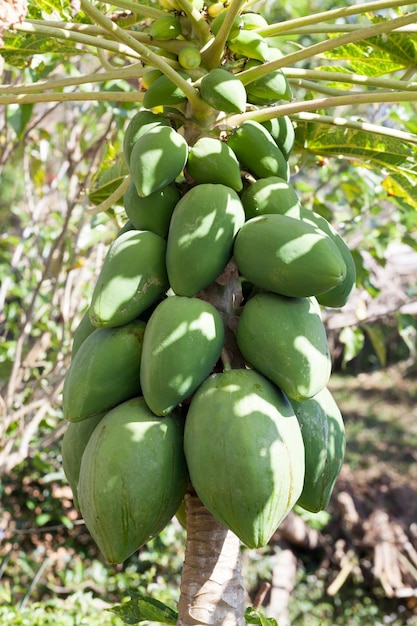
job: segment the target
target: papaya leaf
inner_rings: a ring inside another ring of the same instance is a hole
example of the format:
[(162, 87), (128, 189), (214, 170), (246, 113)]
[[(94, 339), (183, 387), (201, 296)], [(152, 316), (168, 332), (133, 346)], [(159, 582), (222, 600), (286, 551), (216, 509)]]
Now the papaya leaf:
[(4, 45), (0, 48), (1, 54), (8, 65), (21, 69), (28, 66), (34, 55), (56, 54), (61, 62), (64, 56), (76, 53), (80, 54), (84, 52), (80, 47), (76, 48), (69, 40), (65, 42), (51, 37), (20, 33), (4, 33)]
[(128, 174), (128, 170), (123, 155), (119, 154), (112, 163), (107, 158), (94, 178), (88, 195), (91, 202), (95, 205), (97, 205), (106, 200), (117, 188)]
[(392, 169), (397, 172), (403, 168), (408, 171), (411, 167), (412, 160), (417, 157), (417, 149), (406, 144), (402, 141), (393, 137), (387, 137), (362, 130), (344, 128), (339, 126), (331, 127), (327, 125), (314, 122), (305, 122), (299, 121), (297, 125), (297, 145), (302, 145), (307, 152), (320, 156), (344, 158), (379, 169), (384, 168)]
[(277, 622), (274, 618), (270, 618), (266, 617), (261, 607), (260, 608), (248, 607), (245, 612), (245, 619), (247, 624), (257, 624), (263, 626), (278, 626)]
[(27, 125), (30, 120), (32, 113), (34, 104), (21, 104), (10, 116), (8, 120), (11, 126), (15, 132), (18, 139), (22, 139), (25, 130)]
[(402, 198), (406, 203), (416, 209), (417, 209), (417, 173), (412, 181), (409, 176), (404, 175), (400, 173), (394, 173), (383, 180), (382, 184), (389, 196)]
[(339, 337), (339, 340), (343, 343), (345, 347), (343, 357), (343, 366), (357, 356), (362, 349), (364, 344), (364, 335), (363, 331), (359, 328), (346, 327), (341, 330)]
[(157, 622), (174, 626), (177, 622), (178, 616), (177, 612), (163, 603), (150, 597), (135, 594), (135, 597), (123, 605), (118, 605), (108, 610), (114, 613), (119, 617), (127, 624), (136, 624), (145, 621)]
[(28, 5), (28, 18), (39, 19), (44, 18), (45, 20), (49, 16), (54, 15), (55, 19), (58, 17), (66, 21), (70, 20), (73, 14), (72, 5), (71, 0), (29, 0)]
[(372, 326), (368, 324), (362, 324), (362, 327), (365, 331), (367, 335), (370, 340), (375, 352), (382, 367), (385, 367), (387, 359), (387, 353), (385, 343), (384, 333), (382, 328), (376, 326)]

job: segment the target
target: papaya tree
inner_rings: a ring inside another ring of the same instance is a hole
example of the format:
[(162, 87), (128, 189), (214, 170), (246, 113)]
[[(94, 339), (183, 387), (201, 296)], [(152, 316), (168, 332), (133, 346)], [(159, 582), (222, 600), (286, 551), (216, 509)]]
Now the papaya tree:
[[(336, 221), (303, 204), (298, 190), (308, 160), (336, 159), (379, 171), (387, 194), (397, 203), (406, 241), (411, 241), (409, 211), (416, 211), (416, 126), (407, 106), (417, 101), (417, 83), (412, 80), (417, 64), (416, 12), (407, 11), (408, 3), (380, 0), (311, 14), (288, 16), (279, 4), (246, 1), (214, 2), (182, 0), (91, 2), (38, 2), (12, 3), (6, 13), (3, 54), (8, 74), (25, 78), (0, 87), (0, 104), (19, 106), (22, 120), (28, 106), (54, 102), (108, 102), (127, 111), (119, 154), (111, 147), (84, 203), (95, 203), (94, 214), (107, 214), (120, 227), (99, 269), (86, 313), (74, 333), (71, 358), (63, 384), (62, 413), (69, 424), (62, 441), (63, 468), (86, 526), (108, 563), (121, 563), (161, 531), (175, 514), (188, 530), (177, 614), (150, 599), (134, 600), (119, 611), (131, 623), (147, 619), (180, 625), (274, 623), (255, 610), (247, 610), (240, 561), (241, 545), (263, 547), (296, 504), (314, 513), (326, 508), (343, 461), (345, 441), (342, 416), (327, 387), (332, 364), (321, 311), (344, 307), (363, 276), (361, 261), (349, 248)], [(378, 107), (399, 105), (404, 114), (374, 122), (370, 116)]]

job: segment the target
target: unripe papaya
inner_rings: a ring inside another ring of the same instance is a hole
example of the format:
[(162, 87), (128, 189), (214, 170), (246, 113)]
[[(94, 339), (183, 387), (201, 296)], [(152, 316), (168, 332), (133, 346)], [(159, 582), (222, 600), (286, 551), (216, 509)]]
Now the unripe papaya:
[(240, 197), (245, 211), (246, 219), (250, 219), (262, 215), (275, 213), (289, 215), (296, 218), (300, 218), (301, 205), (297, 193), (290, 184), (281, 178), (277, 177), (269, 177), (259, 179), (247, 187)]
[[(184, 103), (187, 99), (184, 93), (173, 81), (163, 74), (154, 81), (152, 83), (145, 93), (143, 99), (143, 106), (149, 109), (163, 105), (178, 105)], [(185, 74), (181, 74), (185, 79), (191, 82), (191, 79)]]
[(79, 422), (69, 423), (62, 439), (61, 448), (62, 462), (62, 466), (65, 476), (72, 491), (75, 509), (79, 509), (78, 494), (78, 484), (81, 461), (85, 448), (92, 433), (100, 420), (104, 417), (104, 413)]
[(237, 35), (232, 38), (228, 39), (227, 45), (231, 51), (239, 56), (258, 60), (262, 62), (265, 62), (269, 60), (269, 48), (267, 43), (264, 38), (253, 30), (247, 30), (241, 29)]
[(88, 336), (95, 330), (96, 330), (96, 326), (91, 322), (89, 310), (87, 310), (83, 316), (79, 324), (74, 332), (72, 346), (71, 354), (71, 358), (73, 358), (81, 345)]
[(330, 236), (338, 248), (345, 263), (347, 269), (345, 278), (341, 283), (332, 289), (316, 297), (322, 306), (331, 307), (342, 307), (346, 304), (353, 292), (356, 286), (356, 267), (350, 250), (342, 237), (325, 218), (318, 214), (307, 209), (302, 209), (301, 214), (301, 219), (306, 222), (317, 226), (318, 229)]
[(304, 482), (304, 448), (299, 426), (289, 402), (277, 388), (260, 374), (252, 370), (241, 369), (227, 371), (210, 376), (199, 388), (193, 396), (186, 419), (184, 438), (184, 449), (192, 483), (202, 502), (217, 519), (236, 534), (250, 549), (265, 546), (281, 522), (298, 500)]
[(183, 171), (188, 155), (188, 145), (184, 138), (171, 127), (158, 126), (151, 129), (136, 141), (131, 152), (130, 163), (131, 176), (139, 196), (143, 197), (148, 196), (170, 184)]
[(90, 308), (90, 318), (93, 324), (98, 327), (112, 327), (121, 326), (135, 319), (165, 293), (169, 286), (166, 272), (165, 261), (166, 241), (153, 232), (132, 230), (125, 233), (116, 239), (110, 247), (94, 288)]
[(290, 401), (293, 407), (300, 426), (305, 447), (305, 478), (303, 490), (297, 504), (308, 511), (317, 512), (326, 508), (328, 504), (336, 481), (342, 467), (345, 451), (345, 431), (342, 415), (332, 395), (328, 389), (324, 388), (314, 397), (302, 402)]
[(229, 113), (240, 113), (245, 111), (246, 107), (246, 91), (241, 81), (230, 72), (221, 68), (217, 68), (212, 70), (201, 79), (200, 86), (200, 94), (202, 99), (213, 108), (222, 111)]
[(263, 28), (268, 26), (268, 22), (263, 16), (258, 13), (250, 12), (245, 12), (241, 14), (242, 25), (243, 29), (248, 30), (255, 30)]
[(250, 120), (245, 122), (230, 135), (227, 142), (235, 153), (240, 163), (258, 178), (263, 178), (271, 176), (278, 176), (287, 181), (289, 180), (289, 167), (287, 161), (271, 136), (265, 128), (259, 123), (255, 121)]
[(327, 385), (331, 371), (331, 362), (325, 329), (321, 318), (319, 305), (314, 298), (290, 298), (270, 293), (258, 293), (248, 300), (243, 308), (238, 322), (236, 336), (239, 349), (248, 364), (253, 367), (279, 386), (288, 397), (298, 400), (302, 400), (312, 397)]
[(141, 78), (141, 86), (145, 89), (149, 89), (149, 88), (153, 82), (162, 75), (162, 72), (159, 70), (151, 67), (145, 71)]
[(177, 38), (181, 33), (181, 24), (177, 17), (173, 15), (167, 15), (162, 17), (155, 20), (150, 26), (149, 33), (153, 39), (164, 40), (168, 40)]
[[(217, 35), (227, 15), (227, 11), (223, 10), (221, 13), (214, 18), (210, 25), (210, 29), (213, 34)], [(234, 19), (231, 29), (229, 32), (229, 37), (232, 38), (238, 35), (243, 23), (242, 17), (238, 14)]]
[(268, 214), (248, 220), (239, 231), (234, 244), (234, 256), (240, 272), (246, 279), (262, 289), (291, 297), (299, 297), (314, 296), (329, 290), (342, 282), (346, 274), (346, 265), (334, 241), (327, 235), (312, 225), (290, 216), (277, 214)]
[(144, 338), (140, 375), (142, 392), (147, 404), (156, 415), (165, 415), (171, 412), (179, 403), (188, 398), (209, 374), (219, 358), (223, 346), (224, 330), (221, 318), (216, 309), (209, 303), (199, 299), (175, 296), (171, 296), (158, 305), (149, 319)]
[(78, 495), (81, 512), (87, 528), (107, 561), (111, 563), (122, 563), (137, 549), (159, 533), (175, 514), (184, 496), (188, 480), (183, 450), (183, 420), (174, 414), (164, 418), (154, 417), (143, 398), (139, 397), (123, 403), (105, 415), (91, 435), (83, 455), (80, 469)]
[(293, 124), (288, 116), (280, 116), (282, 117), (274, 118), (261, 123), (268, 131), (275, 141), (286, 159), (288, 160), (294, 145), (295, 139), (295, 133)]
[(244, 210), (240, 199), (234, 190), (224, 185), (205, 183), (191, 188), (181, 199), (176, 206), (172, 215), (167, 241), (166, 264), (170, 286), (177, 295), (192, 296), (204, 289), (218, 277), (224, 269), (232, 256), (234, 238), (245, 219)]
[(210, 137), (202, 137), (190, 148), (186, 168), (189, 175), (196, 183), (216, 183), (223, 184), (230, 187), (236, 191), (240, 191), (243, 185), (241, 177), (239, 163), (234, 153), (226, 143), (218, 139)]
[(140, 394), (140, 364), (145, 326), (144, 322), (137, 320), (121, 327), (104, 329), (97, 329), (84, 340), (71, 363), (65, 378), (63, 390), (63, 413), (65, 418), (72, 422), (78, 422), (109, 410), (121, 402)]
[[(263, 76), (245, 85), (248, 96), (248, 101), (254, 104), (271, 104), (280, 100), (290, 101), (293, 96), (291, 88), (282, 70), (274, 70)], [(262, 64), (255, 61), (250, 61), (245, 66), (245, 70)]]
[(145, 197), (140, 197), (137, 193), (134, 183), (131, 181), (124, 195), (124, 207), (127, 215), (136, 230), (148, 230), (153, 232), (163, 238), (166, 238), (172, 213), (180, 197), (179, 191), (175, 184), (171, 184)]
[(123, 140), (123, 152), (126, 163), (129, 167), (131, 151), (135, 142), (150, 129), (156, 126), (171, 126), (169, 120), (163, 116), (146, 110), (139, 110), (130, 121), (126, 129)]
[(178, 61), (181, 66), (185, 69), (191, 70), (199, 67), (201, 62), (201, 54), (197, 47), (192, 45), (183, 47), (178, 54)]

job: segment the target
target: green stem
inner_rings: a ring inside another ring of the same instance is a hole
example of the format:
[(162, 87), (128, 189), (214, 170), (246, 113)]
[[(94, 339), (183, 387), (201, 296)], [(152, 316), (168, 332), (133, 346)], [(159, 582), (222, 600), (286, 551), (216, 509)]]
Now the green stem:
[(272, 71), (289, 66), (306, 59), (310, 59), (315, 56), (322, 53), (350, 43), (367, 39), (394, 30), (399, 27), (416, 21), (417, 17), (417, 11), (407, 15), (361, 29), (352, 33), (348, 33), (313, 45), (293, 53), (286, 55), (281, 58), (244, 71), (237, 74), (242, 83), (246, 85), (253, 81), (266, 75)]
[(103, 27), (107, 31), (113, 34), (114, 37), (134, 50), (146, 62), (155, 67), (165, 74), (175, 85), (181, 89), (189, 101), (194, 110), (198, 111), (201, 106), (201, 100), (193, 86), (181, 76), (160, 56), (151, 51), (147, 46), (139, 42), (128, 33), (119, 27), (106, 17), (87, 0), (81, 0), (81, 7), (88, 16)]
[(126, 68), (115, 69), (105, 72), (97, 72), (80, 76), (76, 76), (38, 81), (30, 84), (6, 85), (0, 85), (0, 94), (10, 95), (13, 94), (27, 94), (54, 89), (57, 89), (91, 83), (99, 83), (114, 80), (125, 80), (139, 77), (144, 73), (144, 69), (142, 63), (136, 63)]
[(52, 38), (65, 40), (74, 43), (79, 43), (85, 46), (104, 49), (119, 54), (139, 59), (140, 55), (132, 48), (120, 43), (106, 39), (97, 35), (93, 36), (56, 27), (45, 26), (25, 21), (14, 26), (15, 30), (31, 34), (42, 35)]
[(14, 95), (9, 96), (5, 95), (0, 95), (0, 105), (9, 104), (22, 104), (44, 102), (73, 102), (96, 101), (121, 102), (141, 102), (143, 99), (143, 93), (139, 92), (112, 92), (114, 91), (104, 92), (95, 91), (91, 92), (78, 92), (40, 93), (33, 93)]
[(417, 82), (408, 82), (407, 78), (412, 76), (416, 71), (417, 67), (414, 67), (412, 73), (403, 76), (401, 80), (397, 79), (376, 78), (353, 73), (334, 72), (317, 69), (312, 70), (295, 68), (285, 69), (285, 74), (288, 79), (304, 78), (310, 80), (322, 80), (332, 82), (355, 84), (376, 88), (397, 90), (401, 89), (405, 91), (417, 91)]
[[(280, 36), (284, 37), (295, 35), (302, 35), (323, 34), (327, 35), (330, 33), (342, 33), (353, 32), (362, 29), (364, 25), (358, 24), (336, 24), (334, 25), (328, 24), (321, 26), (313, 26), (296, 28), (278, 33), (276, 36)], [(399, 28), (398, 27), (397, 32), (402, 33), (417, 33), (417, 25), (410, 24)], [(256, 32), (260, 33), (260, 28)]]
[(290, 116), (296, 113), (353, 105), (356, 107), (363, 104), (413, 102), (417, 102), (417, 93), (412, 92), (406, 93), (401, 91), (383, 92), (373, 92), (357, 94), (359, 93), (340, 96), (331, 97), (278, 105), (222, 118), (216, 126), (232, 128), (240, 126), (245, 120), (256, 120), (260, 122), (286, 115)]
[(416, 4), (411, 2), (405, 2), (402, 0), (376, 0), (378, 1), (354, 5), (354, 6), (335, 9), (303, 17), (285, 21), (277, 24), (273, 24), (258, 30), (257, 32), (265, 37), (271, 37), (299, 27), (308, 26), (319, 23), (340, 18), (345, 18), (354, 15), (380, 11), (380, 10)]
[(100, 213), (108, 210), (123, 196), (129, 185), (131, 177), (127, 176), (112, 194), (101, 203), (91, 208), (87, 209), (89, 215), (96, 215)]
[(309, 112), (303, 112), (291, 116), (291, 119), (306, 122), (311, 122), (319, 124), (323, 124), (367, 132), (392, 138), (416, 145), (417, 145), (417, 135), (412, 133), (408, 133), (400, 130), (364, 122), (350, 120), (340, 117), (335, 117), (322, 115)]
[(195, 32), (199, 41), (202, 45), (206, 44), (209, 39), (210, 39), (211, 35), (209, 27), (207, 23), (204, 19), (202, 15), (193, 5), (189, 0), (177, 0), (178, 4), (184, 13), (185, 13), (192, 23)]
[(233, 23), (241, 8), (245, 0), (232, 0), (224, 20), (216, 36), (212, 40), (207, 48), (202, 55), (202, 63), (208, 68), (214, 68), (219, 66), (223, 55), (227, 39), (231, 30)]
[(346, 90), (328, 87), (319, 83), (301, 78), (291, 79), (290, 77), (289, 80), (290, 84), (309, 91), (327, 95), (331, 96), (342, 95), (346, 94)]
[(128, 0), (118, 0), (110, 1), (104, 0), (105, 4), (110, 4), (119, 8), (125, 9), (145, 17), (149, 17), (155, 19), (166, 16), (167, 15), (166, 11), (148, 6), (142, 5), (141, 3)]

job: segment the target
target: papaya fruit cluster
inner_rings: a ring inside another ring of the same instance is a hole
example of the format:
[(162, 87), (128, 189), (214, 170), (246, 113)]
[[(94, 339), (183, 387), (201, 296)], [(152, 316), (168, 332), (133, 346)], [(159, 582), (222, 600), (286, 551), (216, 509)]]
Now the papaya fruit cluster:
[[(63, 468), (88, 529), (108, 562), (120, 563), (151, 538), (158, 534), (180, 507), (190, 482), (205, 506), (250, 548), (265, 545), (288, 512), (297, 504), (312, 512), (326, 508), (343, 460), (345, 444), (343, 418), (327, 386), (332, 364), (320, 307), (342, 307), (355, 287), (355, 267), (348, 246), (326, 219), (303, 207), (290, 180), (289, 158), (294, 144), (294, 129), (289, 118), (282, 117), (263, 122), (248, 120), (220, 135), (216, 125), (196, 128), (196, 120), (181, 117), (183, 101), (166, 101), (167, 83), (163, 74), (147, 87), (143, 106), (130, 121), (124, 135), (123, 151), (131, 179), (123, 200), (128, 221), (109, 248), (93, 291), (90, 306), (74, 335), (72, 358), (63, 388), (63, 413), (69, 424), (62, 445)], [(273, 97), (287, 99), (291, 91), (282, 73), (272, 88), (257, 84), (249, 91), (231, 72), (221, 67), (206, 72), (198, 87), (202, 99), (220, 115), (245, 109), (247, 100), (262, 108)], [(253, 16), (241, 15), (227, 47), (247, 64), (263, 61), (268, 52), (254, 56), (241, 32), (255, 33)], [(176, 15), (169, 13), (164, 23), (156, 21), (151, 28), (153, 38), (177, 38)], [(211, 19), (212, 32), (221, 27), (222, 13)]]

